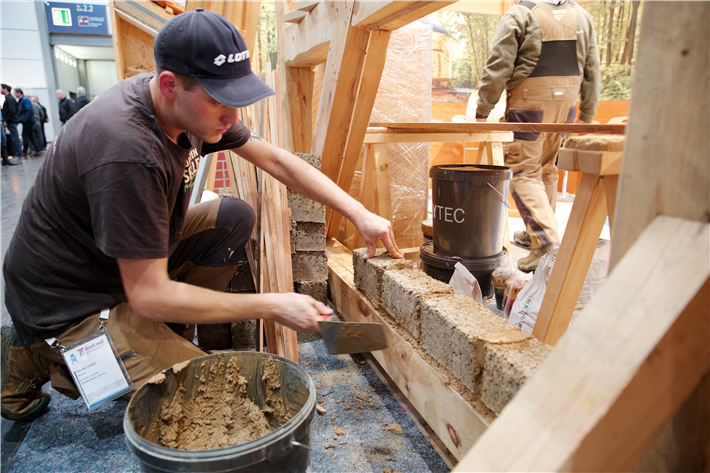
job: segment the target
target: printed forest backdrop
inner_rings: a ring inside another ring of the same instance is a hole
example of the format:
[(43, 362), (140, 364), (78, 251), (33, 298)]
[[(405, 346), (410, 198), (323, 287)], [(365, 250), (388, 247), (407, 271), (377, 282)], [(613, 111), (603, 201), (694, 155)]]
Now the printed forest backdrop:
[[(581, 3), (582, 7), (592, 15), (601, 62), (602, 84), (601, 100), (629, 100), (643, 2), (626, 0), (593, 0)], [(435, 23), (444, 28), (457, 43), (459, 52), (452, 60), (452, 76), (451, 87), (476, 89), (478, 85), (496, 29), (501, 17), (496, 15), (475, 14), (441, 10), (426, 17), (427, 22)], [(256, 49), (260, 71), (265, 70), (267, 61), (275, 68), (277, 47), (276, 35), (275, 1), (262, 1)]]

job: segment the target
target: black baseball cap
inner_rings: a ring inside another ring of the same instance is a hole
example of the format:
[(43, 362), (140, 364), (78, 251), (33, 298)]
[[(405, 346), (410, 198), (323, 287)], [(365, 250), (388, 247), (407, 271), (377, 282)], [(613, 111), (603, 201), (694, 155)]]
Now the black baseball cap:
[(251, 71), (250, 56), (243, 39), (237, 28), (221, 15), (199, 8), (195, 11), (182, 13), (169, 20), (160, 30), (154, 42), (154, 56), (156, 65), (165, 70), (192, 77), (216, 100), (222, 104), (232, 108), (244, 107), (276, 93)]

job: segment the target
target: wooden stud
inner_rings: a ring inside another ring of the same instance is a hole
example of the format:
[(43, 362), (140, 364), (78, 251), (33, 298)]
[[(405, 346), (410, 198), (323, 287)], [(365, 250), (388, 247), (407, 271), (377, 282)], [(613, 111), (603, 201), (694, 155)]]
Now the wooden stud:
[(300, 11), (309, 12), (313, 10), (320, 2), (321, 4), (320, 0), (314, 0), (316, 1), (308, 0), (302, 0), (296, 2), (296, 10)]
[(294, 12), (290, 12), (283, 15), (283, 21), (287, 23), (298, 23), (305, 18), (308, 14), (308, 12), (296, 11), (292, 11)]
[(597, 174), (584, 173), (572, 209), (551, 275), (548, 280), (544, 296), (532, 334), (546, 344), (554, 346), (566, 331), (596, 249), (599, 237), (607, 215), (606, 202), (606, 193), (603, 181)]
[[(509, 142), (513, 141), (513, 132), (507, 132), (462, 133), (410, 133), (406, 131), (394, 133), (378, 133), (376, 129), (368, 128), (364, 139), (364, 143), (415, 143), (456, 142), (477, 141), (484, 142)], [(479, 153), (482, 151), (479, 146)]]
[(710, 304), (709, 227), (707, 223), (659, 215), (645, 230), (619, 262), (595, 297), (583, 311), (572, 329), (567, 332), (534, 376), (524, 385), (454, 471), (628, 471), (710, 369)]
[(393, 215), (391, 199), (391, 195), (389, 171), (387, 152), (387, 145), (376, 144), (378, 145), (371, 145), (374, 150), (374, 154), (376, 170), (378, 205), (378, 215), (392, 222)]
[[(334, 148), (340, 145), (340, 139), (331, 141), (332, 146), (331, 152), (336, 153), (335, 158), (342, 156), (342, 160), (337, 158), (340, 165), (336, 181), (339, 187), (346, 192), (350, 191), (355, 170), (356, 163), (362, 148), (363, 141), (376, 97), (386, 58), (387, 48), (391, 34), (389, 31), (374, 31), (370, 33), (364, 60), (359, 73), (357, 93), (352, 102), (352, 116), (341, 115), (343, 130), (347, 125), (346, 140), (342, 149)], [(336, 236), (343, 216), (329, 209), (326, 214), (329, 238)], [(330, 159), (329, 164), (335, 165), (334, 160)]]
[[(706, 86), (710, 81), (710, 44), (707, 33), (707, 20), (710, 16), (710, 2), (649, 2), (644, 8), (629, 116), (622, 168), (617, 199), (616, 223), (611, 248), (610, 268), (613, 268), (647, 225), (660, 213), (696, 220), (708, 219), (710, 212), (710, 145), (707, 135), (710, 128), (710, 88)], [(679, 94), (668, 93), (670, 90), (687, 91)]]
[(622, 124), (607, 125), (591, 124), (549, 124), (493, 122), (447, 123), (395, 123), (375, 122), (369, 124), (369, 127), (382, 129), (381, 132), (388, 133), (469, 133), (512, 132), (544, 132), (602, 134), (623, 134), (626, 126)]
[(356, 8), (353, 15), (352, 24), (357, 27), (364, 28), (368, 28), (368, 30), (395, 30), (438, 10), (446, 6), (456, 3), (456, 1), (445, 0), (411, 1), (391, 0), (374, 2), (360, 1), (356, 3)]

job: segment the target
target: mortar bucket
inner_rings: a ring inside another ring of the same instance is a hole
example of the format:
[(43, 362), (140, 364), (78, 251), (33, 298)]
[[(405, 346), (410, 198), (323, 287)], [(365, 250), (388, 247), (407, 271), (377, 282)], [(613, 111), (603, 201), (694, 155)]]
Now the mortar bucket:
[(468, 258), (487, 258), (498, 254), (502, 251), (505, 235), (505, 220), (507, 216), (509, 184), (513, 174), (509, 168), (501, 166), (454, 164), (433, 166), (430, 170), (432, 180), (433, 236), (434, 254), (441, 256)]
[[(315, 411), (315, 388), (305, 369), (292, 361), (272, 354), (255, 352), (233, 352), (205, 356), (194, 360), (176, 375), (171, 367), (165, 372), (166, 380), (159, 384), (147, 384), (138, 389), (129, 403), (123, 423), (127, 446), (138, 458), (142, 471), (147, 473), (162, 472), (305, 472), (311, 460), (310, 449), (311, 425)], [(239, 374), (248, 380), (247, 393), (249, 399), (262, 409), (265, 405), (266, 394), (261, 380), (267, 358), (272, 357), (281, 383), (280, 396), (286, 410), (292, 417), (289, 421), (263, 436), (251, 441), (236, 445), (208, 450), (183, 450), (157, 445), (157, 431), (154, 424), (160, 421), (161, 407), (171, 402), (182, 380), (185, 390), (185, 400), (193, 399), (201, 383), (192, 381), (203, 375), (208, 379), (213, 366), (223, 374), (231, 357), (238, 357)], [(219, 367), (221, 361), (225, 366)]]

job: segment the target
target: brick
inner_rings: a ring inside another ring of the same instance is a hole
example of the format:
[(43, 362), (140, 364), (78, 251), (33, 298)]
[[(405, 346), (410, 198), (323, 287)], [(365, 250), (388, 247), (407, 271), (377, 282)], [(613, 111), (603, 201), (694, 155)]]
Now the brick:
[(366, 253), (367, 249), (362, 248), (353, 250), (353, 258), (354, 280), (355, 284), (361, 291), (365, 293), (375, 307), (379, 309), (381, 302), (382, 275), (389, 270), (408, 269), (412, 269), (412, 262), (407, 260), (394, 258), (389, 255), (385, 249), (378, 249), (375, 256), (363, 261), (362, 256)]
[(319, 170), (321, 169), (321, 164), (322, 160), (321, 155), (301, 153), (293, 153), (298, 157), (309, 163), (312, 166)]
[(288, 205), (291, 211), (291, 217), (293, 221), (300, 222), (308, 222), (325, 223), (325, 206), (312, 200), (288, 190)]
[(248, 350), (256, 348), (258, 320), (253, 319), (249, 320), (231, 322), (231, 335), (233, 348), (236, 350)]
[(500, 414), (503, 409), (530, 377), (534, 374), (553, 348), (544, 344), (535, 338), (529, 338), (523, 342), (510, 344), (498, 344), (490, 343), (486, 345), (485, 362), (482, 377), (482, 388), (481, 399), (495, 414)]
[(324, 250), (319, 252), (297, 252), (292, 255), (293, 282), (312, 281), (322, 281), (327, 280), (328, 270), (327, 256)]
[(205, 350), (225, 350), (232, 347), (231, 334), (231, 323), (224, 323), (222, 324), (197, 324), (197, 333), (198, 345)]
[(326, 228), (325, 223), (305, 222), (299, 222), (292, 224), (291, 230), (292, 240), (292, 251), (325, 251), (326, 239)]
[(428, 298), (439, 295), (454, 294), (452, 287), (427, 275), (421, 271), (412, 269), (404, 269), (402, 270), (392, 270), (385, 272), (382, 278), (382, 306), (398, 323), (412, 334), (416, 339), (420, 339), (421, 333), (421, 311), (422, 303)]
[(294, 282), (294, 290), (296, 293), (308, 295), (320, 302), (327, 304), (327, 281), (323, 280), (324, 281), (310, 281)]
[(465, 385), (473, 392), (476, 385), (483, 360), (479, 350), (485, 345), (478, 341), (497, 340), (520, 340), (519, 332), (524, 337), (529, 335), (523, 334), (491, 311), (467, 296), (459, 295), (449, 295), (427, 299), (422, 305), (422, 346), (430, 355), (447, 368)]

